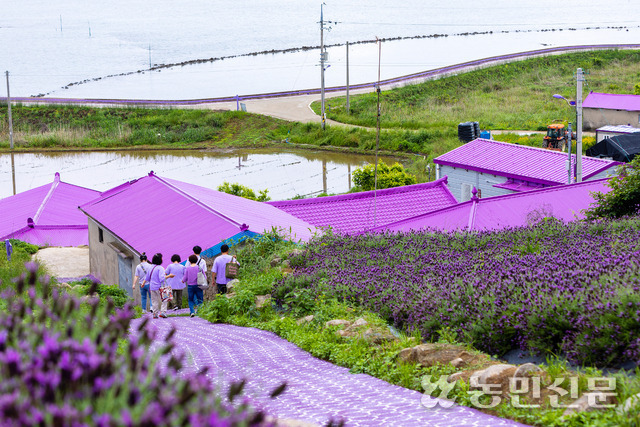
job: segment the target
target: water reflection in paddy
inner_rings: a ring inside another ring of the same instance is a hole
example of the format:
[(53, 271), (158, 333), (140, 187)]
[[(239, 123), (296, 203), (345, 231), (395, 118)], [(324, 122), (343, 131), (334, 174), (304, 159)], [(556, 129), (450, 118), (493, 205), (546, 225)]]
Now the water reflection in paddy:
[[(258, 191), (267, 189), (272, 200), (288, 199), (297, 195), (312, 196), (321, 193), (344, 193), (352, 187), (351, 174), (354, 169), (366, 163), (374, 163), (374, 156), (323, 151), (300, 150), (271, 148), (218, 151), (188, 150), (175, 150), (88, 152), (16, 153), (14, 159), (16, 189), (18, 193), (52, 182), (55, 172), (60, 172), (62, 181), (72, 184), (103, 191), (153, 171), (160, 176), (179, 180), (214, 189), (223, 182), (238, 183)], [(11, 154), (0, 154), (0, 199), (13, 194)], [(396, 159), (380, 158), (391, 164)]]

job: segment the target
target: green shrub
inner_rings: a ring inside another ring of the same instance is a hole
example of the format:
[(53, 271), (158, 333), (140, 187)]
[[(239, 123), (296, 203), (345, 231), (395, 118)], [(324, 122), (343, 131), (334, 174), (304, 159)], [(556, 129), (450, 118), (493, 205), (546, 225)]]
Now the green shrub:
[[(389, 188), (413, 184), (417, 182), (416, 177), (407, 173), (402, 165), (398, 163), (389, 166), (379, 160), (377, 171), (377, 189)], [(373, 190), (375, 185), (375, 165), (369, 164), (355, 170), (352, 174), (354, 184), (359, 188), (365, 191)]]
[(235, 183), (231, 184), (227, 182), (222, 182), (224, 183), (217, 187), (217, 191), (225, 192), (225, 193), (245, 198), (256, 201), (265, 202), (270, 200), (270, 197), (268, 195), (268, 189), (263, 190), (256, 196), (254, 190), (243, 185)]

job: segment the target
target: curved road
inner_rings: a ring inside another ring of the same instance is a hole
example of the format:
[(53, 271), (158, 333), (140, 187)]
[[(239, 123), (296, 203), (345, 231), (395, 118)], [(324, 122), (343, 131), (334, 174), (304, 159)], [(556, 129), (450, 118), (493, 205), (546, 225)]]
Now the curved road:
[[(168, 319), (152, 319), (147, 326), (156, 332), (152, 348), (159, 348), (172, 327), (177, 328), (174, 338), (175, 347), (185, 352), (189, 361), (183, 371), (196, 372), (204, 366), (210, 366), (209, 377), (222, 385), (234, 380), (247, 379), (246, 394), (252, 399), (252, 403), (270, 415), (280, 419), (294, 419), (324, 426), (331, 418), (335, 421), (343, 419), (347, 426), (423, 427), (468, 426), (523, 426), (513, 421), (491, 416), (471, 408), (455, 405), (446, 409), (439, 406), (428, 408), (420, 404), (424, 394), (393, 385), (365, 374), (350, 374), (349, 370), (318, 359), (285, 340), (268, 331), (223, 324), (214, 324), (197, 317), (172, 316), (172, 313), (185, 314), (189, 311), (184, 309), (177, 312), (170, 312)], [(274, 400), (265, 397), (285, 380), (288, 385), (286, 391)], [(132, 321), (132, 332), (136, 329), (140, 319)]]
[[(12, 102), (43, 104), (77, 104), (91, 106), (147, 106), (191, 108), (203, 108), (221, 110), (236, 110), (239, 103), (245, 104), (247, 111), (270, 116), (290, 121), (309, 122), (320, 122), (320, 117), (310, 109), (311, 103), (320, 99), (320, 88), (296, 91), (242, 96), (237, 99), (233, 97), (190, 100), (135, 100), (109, 99), (12, 97)], [(389, 89), (403, 85), (420, 83), (428, 80), (499, 64), (541, 56), (581, 51), (616, 49), (640, 49), (640, 44), (607, 44), (605, 45), (581, 45), (549, 48), (491, 57), (381, 81), (379, 86), (383, 89)], [(375, 82), (350, 86), (350, 94), (370, 92), (375, 90)], [(332, 87), (325, 90), (326, 98), (346, 95), (346, 87)], [(327, 121), (332, 124), (340, 125), (342, 123)], [(6, 97), (0, 99), (6, 101)]]

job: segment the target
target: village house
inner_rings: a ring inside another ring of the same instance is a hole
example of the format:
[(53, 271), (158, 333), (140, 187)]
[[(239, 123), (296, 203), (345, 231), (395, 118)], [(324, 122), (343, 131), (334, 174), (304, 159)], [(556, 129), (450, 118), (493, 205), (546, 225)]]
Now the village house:
[[(436, 166), (436, 177), (447, 175), (449, 189), (460, 202), (471, 200), (473, 187), (477, 189), (477, 196), (483, 198), (509, 194), (564, 184), (568, 182), (567, 164), (568, 154), (563, 152), (484, 139), (476, 139), (434, 159)], [(582, 181), (599, 179), (615, 174), (621, 162), (582, 156)], [(571, 161), (575, 166), (575, 154)]]
[(640, 127), (640, 95), (622, 94), (608, 94), (604, 93), (590, 92), (585, 99), (582, 105), (584, 129), (596, 129), (603, 126), (610, 125), (626, 125), (638, 128)]
[(16, 239), (39, 246), (62, 246), (66, 247), (88, 245), (88, 228), (86, 218), (78, 209), (78, 205), (83, 204), (98, 197), (100, 192), (70, 184), (61, 181), (60, 174), (56, 173), (53, 182), (0, 200), (0, 240), (11, 239)]
[(376, 226), (380, 226), (456, 204), (457, 200), (447, 188), (447, 176), (432, 182), (378, 190), (324, 197), (305, 199), (267, 202), (267, 203), (317, 227), (331, 227), (333, 231), (349, 234), (357, 233)]
[(473, 188), (471, 200), (412, 218), (407, 219), (373, 229), (372, 231), (383, 231), (406, 232), (430, 229), (441, 231), (484, 231), (499, 230), (512, 227), (530, 226), (544, 219), (553, 218), (567, 223), (584, 217), (583, 210), (588, 208), (595, 202), (591, 192), (607, 193), (611, 189), (606, 185), (608, 178), (579, 183), (560, 185), (530, 191), (487, 198), (477, 198), (477, 192)]
[(199, 186), (157, 176), (152, 172), (146, 176), (106, 191), (98, 198), (79, 207), (88, 220), (91, 274), (98, 278), (104, 283), (116, 283), (139, 301), (139, 292), (132, 293), (133, 275), (141, 253), (146, 252), (150, 260), (154, 253), (162, 253), (165, 265), (169, 263), (172, 255), (177, 254), (184, 260), (191, 254), (193, 246), (198, 245), (203, 248), (202, 257), (216, 257), (223, 241), (237, 243), (249, 237), (253, 237), (276, 229), (293, 241), (307, 241), (316, 232), (313, 226), (272, 206)]

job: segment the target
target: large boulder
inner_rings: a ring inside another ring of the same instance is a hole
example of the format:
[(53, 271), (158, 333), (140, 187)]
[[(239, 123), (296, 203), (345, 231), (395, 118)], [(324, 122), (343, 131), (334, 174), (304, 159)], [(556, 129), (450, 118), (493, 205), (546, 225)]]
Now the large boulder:
[(398, 356), (399, 361), (410, 363), (417, 363), (423, 366), (428, 367), (440, 364), (445, 365), (455, 360), (457, 367), (469, 366), (478, 363), (481, 359), (488, 358), (472, 354), (463, 347), (451, 344), (441, 343), (425, 343), (414, 347), (401, 350)]

